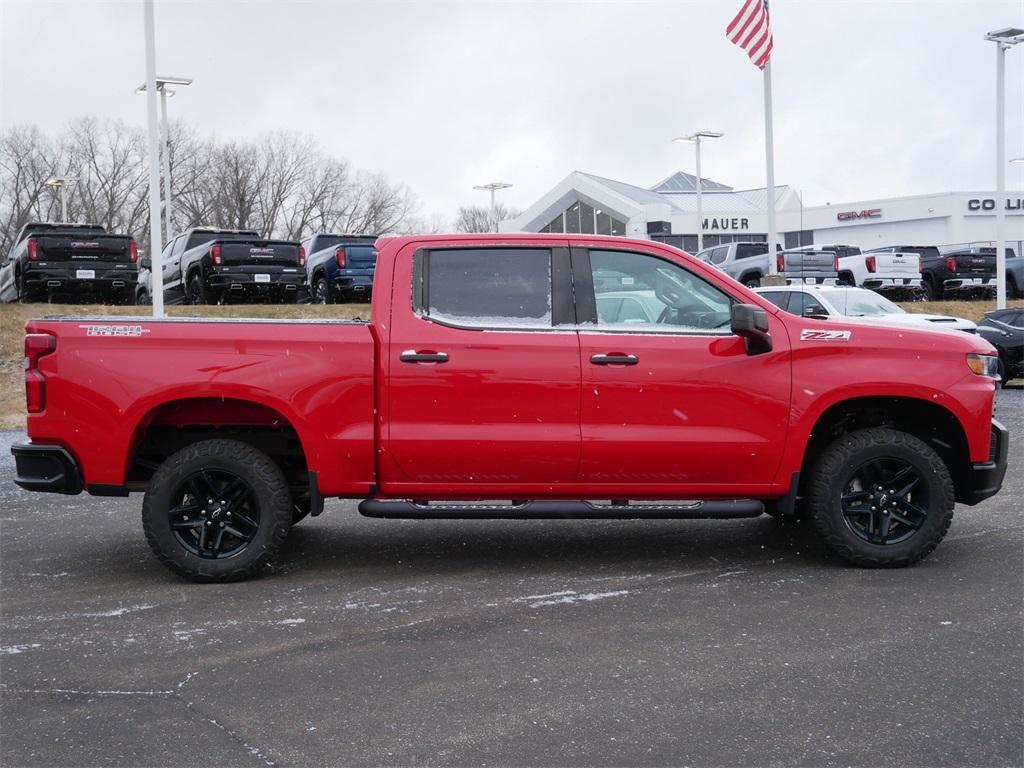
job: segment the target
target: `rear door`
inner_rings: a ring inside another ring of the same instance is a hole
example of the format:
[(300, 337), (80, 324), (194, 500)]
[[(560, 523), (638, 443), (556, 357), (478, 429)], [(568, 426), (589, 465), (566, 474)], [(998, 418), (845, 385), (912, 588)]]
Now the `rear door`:
[[(771, 483), (781, 460), (788, 417), (790, 390), (790, 349), (783, 322), (769, 313), (774, 350), (764, 355), (747, 356), (743, 340), (729, 332), (730, 309), (735, 299), (666, 252), (573, 247), (572, 263), (580, 336), (582, 450), (579, 481), (609, 493), (696, 494), (727, 484), (734, 492), (747, 493)], [(624, 323), (603, 314), (603, 292), (633, 293), (637, 302), (661, 306), (653, 321)]]
[(392, 286), (392, 313), (383, 350), (387, 398), (380, 469), (383, 490), (393, 493), (415, 485), (411, 491), (448, 497), (463, 483), (469, 496), (506, 498), (510, 487), (532, 486), (545, 489), (575, 481), (580, 453), (580, 366), (569, 275), (568, 248), (529, 243), (521, 247), (437, 246), (419, 248), (413, 243), (396, 256)]

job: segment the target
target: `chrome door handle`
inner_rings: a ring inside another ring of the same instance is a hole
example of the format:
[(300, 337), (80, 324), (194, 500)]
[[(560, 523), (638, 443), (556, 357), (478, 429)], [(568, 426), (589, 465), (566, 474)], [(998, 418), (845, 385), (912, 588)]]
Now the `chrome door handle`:
[(603, 355), (599, 354), (591, 357), (591, 363), (597, 365), (636, 365), (638, 362), (638, 357), (632, 354), (622, 355)]
[(442, 352), (434, 353), (422, 353), (415, 350), (405, 350), (400, 355), (400, 361), (411, 363), (424, 363), (428, 362), (435, 363), (443, 363), (447, 362), (449, 358), (447, 353)]

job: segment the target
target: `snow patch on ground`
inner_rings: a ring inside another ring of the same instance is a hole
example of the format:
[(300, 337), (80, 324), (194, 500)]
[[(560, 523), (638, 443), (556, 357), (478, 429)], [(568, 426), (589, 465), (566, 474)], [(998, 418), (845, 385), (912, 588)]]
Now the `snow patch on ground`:
[(4, 646), (0, 646), (0, 654), (19, 654), (28, 650), (41, 647), (41, 643), (33, 643), (31, 644), (14, 645)]
[(579, 593), (573, 590), (566, 590), (545, 595), (537, 595), (518, 598), (518, 602), (528, 602), (528, 607), (533, 608), (558, 605), (568, 605), (589, 602), (622, 596), (629, 594), (629, 590), (620, 590), (604, 592)]

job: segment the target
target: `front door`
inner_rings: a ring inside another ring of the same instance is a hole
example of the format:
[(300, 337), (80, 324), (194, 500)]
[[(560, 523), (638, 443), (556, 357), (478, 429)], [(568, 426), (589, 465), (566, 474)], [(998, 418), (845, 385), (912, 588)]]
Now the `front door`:
[(746, 355), (744, 341), (730, 332), (730, 307), (736, 300), (687, 267), (670, 252), (652, 247), (650, 252), (573, 248), (572, 267), (580, 321), (580, 346), (582, 377), (581, 419), (582, 445), (580, 482), (605, 486), (628, 486), (641, 493), (713, 494), (717, 485), (745, 495), (772, 483), (781, 460), (789, 412), (791, 367), (789, 342), (780, 320), (770, 315), (773, 351), (758, 355)]
[(522, 247), (410, 247), (397, 255), (394, 267), (392, 314), (385, 345), (387, 415), (383, 423), (385, 449), (380, 462), (383, 490), (393, 494), (406, 484), (416, 484), (416, 492), (431, 493), (430, 486), (449, 498), (457, 485), (467, 484), (467, 493), (482, 498), (508, 498), (506, 488), (526, 485), (551, 487), (575, 481), (580, 451), (580, 371), (578, 337), (573, 326), (568, 249), (531, 243)]

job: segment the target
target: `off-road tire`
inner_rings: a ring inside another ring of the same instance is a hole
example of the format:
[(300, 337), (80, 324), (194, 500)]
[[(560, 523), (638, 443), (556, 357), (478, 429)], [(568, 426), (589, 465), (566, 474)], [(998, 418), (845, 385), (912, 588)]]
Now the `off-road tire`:
[(188, 279), (186, 295), (189, 303), (193, 305), (203, 305), (216, 304), (202, 277), (199, 273), (195, 273)]
[[(906, 433), (886, 428), (871, 428), (848, 433), (827, 447), (813, 469), (807, 485), (805, 512), (829, 548), (845, 560), (859, 566), (873, 568), (894, 568), (912, 565), (930, 554), (944, 538), (952, 522), (954, 506), (954, 489), (949, 470), (939, 455), (923, 441)], [(855, 535), (847, 523), (840, 505), (840, 498), (848, 482), (859, 466), (866, 461), (884, 457), (897, 459), (913, 466), (927, 486), (929, 505), (925, 520), (919, 529), (908, 539), (899, 543), (880, 545), (870, 543)]]
[(942, 292), (931, 280), (926, 279), (922, 281), (922, 287), (926, 301), (936, 301), (942, 299)]
[(743, 284), (747, 287), (752, 289), (757, 288), (761, 286), (761, 275), (751, 275), (743, 278)]
[(311, 295), (312, 303), (319, 304), (326, 304), (335, 303), (331, 294), (330, 287), (325, 276), (321, 274), (315, 280), (312, 288)]
[[(152, 477), (142, 507), (143, 527), (147, 541), (159, 560), (174, 573), (195, 582), (216, 582), (237, 581), (255, 576), (270, 563), (282, 545), (292, 524), (293, 505), (289, 486), (281, 470), (266, 454), (245, 442), (227, 439), (216, 439), (198, 442), (181, 449), (163, 462)], [(252, 487), (259, 510), (259, 524), (256, 534), (242, 551), (224, 559), (206, 559), (188, 551), (175, 537), (170, 524), (170, 512), (174, 490), (185, 478), (203, 469), (228, 471), (243, 479)]]

